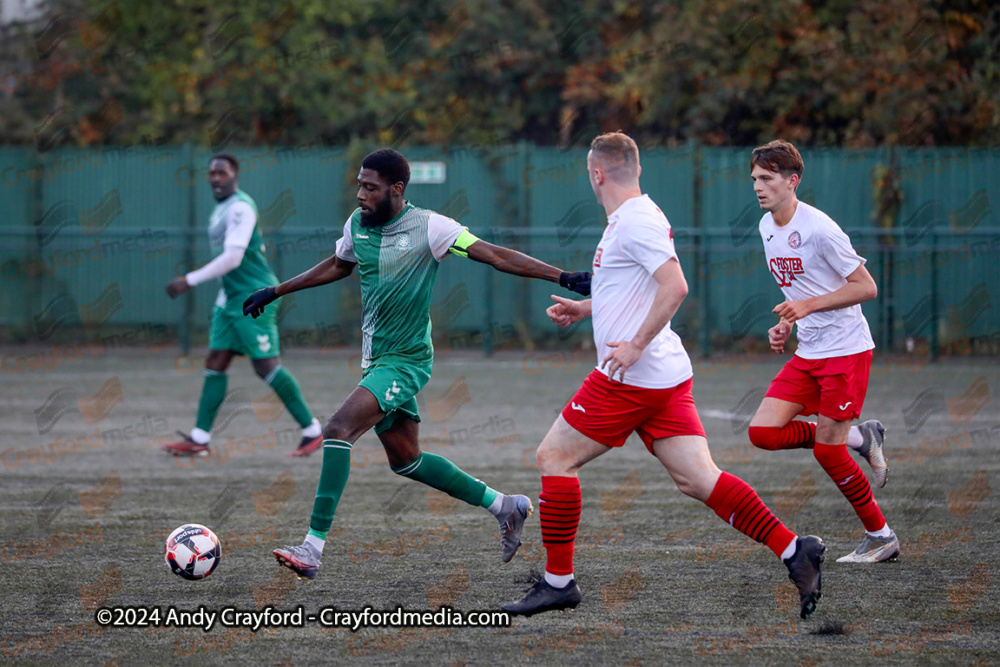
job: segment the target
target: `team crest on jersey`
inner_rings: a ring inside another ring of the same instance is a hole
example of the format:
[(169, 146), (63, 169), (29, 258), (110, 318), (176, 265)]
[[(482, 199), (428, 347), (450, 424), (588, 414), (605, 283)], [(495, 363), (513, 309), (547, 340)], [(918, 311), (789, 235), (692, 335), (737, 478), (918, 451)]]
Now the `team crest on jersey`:
[(801, 245), (801, 236), (798, 231), (794, 231), (789, 235), (787, 240), (789, 246), (793, 249), (798, 249)]
[(601, 267), (601, 259), (604, 248), (598, 247), (596, 251), (595, 256), (593, 262), (593, 267)]
[(395, 242), (396, 247), (400, 249), (407, 249), (411, 247), (411, 243), (409, 234), (405, 233), (397, 235)]

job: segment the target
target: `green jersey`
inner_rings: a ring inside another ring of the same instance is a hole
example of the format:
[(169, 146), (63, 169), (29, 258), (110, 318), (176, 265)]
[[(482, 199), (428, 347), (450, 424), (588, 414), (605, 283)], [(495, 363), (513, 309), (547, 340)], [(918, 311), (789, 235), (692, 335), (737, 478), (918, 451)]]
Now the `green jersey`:
[(355, 210), (344, 226), (343, 237), (337, 242), (336, 253), (343, 260), (357, 263), (360, 271), (362, 303), (362, 367), (366, 368), (381, 357), (388, 355), (418, 362), (430, 361), (434, 357), (431, 336), (430, 303), (439, 263), (465, 228), (452, 219), (407, 203), (401, 214), (381, 227), (366, 227), (361, 224), (360, 209)]
[(222, 286), (215, 305), (241, 313), (243, 301), (255, 291), (278, 283), (277, 278), (271, 269), (264, 254), (264, 245), (256, 228), (257, 208), (254, 200), (241, 190), (237, 190), (234, 194), (217, 204), (210, 217), (208, 230), (211, 248), (215, 256), (220, 255), (226, 247), (238, 247), (246, 250), (239, 266), (222, 276)]

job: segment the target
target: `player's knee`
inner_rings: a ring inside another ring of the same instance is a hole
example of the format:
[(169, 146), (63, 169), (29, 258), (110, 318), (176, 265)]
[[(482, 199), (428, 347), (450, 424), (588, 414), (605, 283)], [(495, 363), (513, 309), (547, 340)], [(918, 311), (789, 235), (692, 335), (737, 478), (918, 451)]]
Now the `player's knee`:
[(700, 499), (698, 491), (700, 489), (690, 480), (680, 480), (675, 482), (677, 489), (682, 493), (690, 497)]
[(254, 370), (257, 376), (262, 379), (266, 379), (280, 364), (271, 359), (265, 360), (255, 360), (253, 363)]
[(764, 450), (775, 451), (781, 448), (779, 444), (778, 439), (781, 429), (776, 427), (750, 426), (748, 430), (748, 435), (751, 442), (755, 446)]
[(331, 439), (354, 443), (349, 430), (344, 424), (331, 419), (323, 428), (323, 435), (324, 439)]
[(563, 457), (558, 455), (556, 451), (539, 446), (536, 452), (536, 460), (538, 465), (539, 471), (542, 476), (563, 476), (568, 470)]
[(228, 368), (231, 362), (231, 357), (223, 353), (216, 353), (212, 352), (206, 357), (204, 366), (208, 370), (219, 372), (225, 372)]
[(711, 494), (719, 475), (721, 474), (717, 467), (712, 470), (701, 471), (695, 474), (685, 475), (673, 474), (674, 479), (677, 489), (682, 493), (692, 498), (703, 502), (706, 501)]

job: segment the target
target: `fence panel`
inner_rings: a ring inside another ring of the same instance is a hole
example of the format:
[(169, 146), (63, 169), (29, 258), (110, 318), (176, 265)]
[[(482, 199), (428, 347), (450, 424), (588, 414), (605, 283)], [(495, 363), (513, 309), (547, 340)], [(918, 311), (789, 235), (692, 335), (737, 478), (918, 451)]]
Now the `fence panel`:
[[(61, 149), (43, 154), (19, 148), (0, 148), (0, 280), (0, 324), (16, 339), (93, 336), (121, 327), (174, 328), (204, 344), (216, 288), (193, 289), (192, 295), (170, 303), (162, 289), (168, 280), (210, 260), (206, 221), (215, 203), (206, 182), (210, 151), (186, 146)], [(948, 351), (995, 349), (1000, 333), (1000, 218), (1000, 149), (931, 148), (927, 149), (804, 149), (806, 168), (798, 196), (827, 213), (845, 229), (881, 287), (878, 300), (862, 305), (880, 347), (899, 349), (928, 343)], [(774, 318), (769, 311), (782, 297), (765, 265), (756, 227), (761, 215), (748, 174), (749, 148), (691, 148), (644, 151), (642, 186), (670, 219), (690, 294), (672, 323), (695, 351), (759, 346)], [(585, 148), (561, 149), (523, 145), (429, 146), (406, 149), (410, 162), (444, 162), (448, 175), (443, 183), (411, 183), (406, 196), (416, 205), (436, 210), (461, 222), (481, 238), (519, 249), (568, 271), (587, 270), (607, 219), (588, 182)], [(330, 255), (355, 204), (355, 177), (360, 157), (345, 147), (231, 147), (241, 164), (240, 186), (257, 201), (264, 250), (281, 280), (296, 275)], [(537, 343), (590, 345), (588, 325), (561, 332), (544, 314), (556, 285), (499, 274), (477, 263), (450, 258), (441, 265), (432, 310), (438, 349), (503, 349)], [(283, 344), (357, 344), (360, 307), (357, 279), (286, 298), (280, 313)], [(900, 195), (893, 229), (878, 229), (872, 213), (887, 181), (895, 184)]]

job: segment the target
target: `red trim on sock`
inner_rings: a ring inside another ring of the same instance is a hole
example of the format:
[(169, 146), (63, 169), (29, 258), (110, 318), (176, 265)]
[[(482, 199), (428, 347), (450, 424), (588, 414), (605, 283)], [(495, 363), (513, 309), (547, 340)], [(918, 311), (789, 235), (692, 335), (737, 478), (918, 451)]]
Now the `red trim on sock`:
[(579, 479), (574, 477), (542, 476), (542, 491), (539, 497), (539, 513), (543, 544), (547, 552), (546, 572), (557, 575), (573, 574), (573, 560), (574, 544), (582, 507), (582, 496), (580, 488)]
[(873, 495), (868, 480), (856, 462), (851, 458), (846, 444), (834, 445), (816, 443), (813, 455), (850, 503), (867, 531), (874, 532), (882, 528), (886, 522)]
[(815, 423), (802, 420), (794, 420), (782, 427), (749, 426), (748, 433), (751, 443), (759, 448), (774, 451), (787, 449), (812, 448), (815, 442), (816, 427)]
[(782, 522), (775, 517), (751, 487), (741, 479), (723, 471), (709, 498), (705, 501), (707, 506), (714, 510), (719, 517), (754, 540), (763, 543), (779, 557), (791, 541), (796, 540), (796, 535), (787, 529)]

